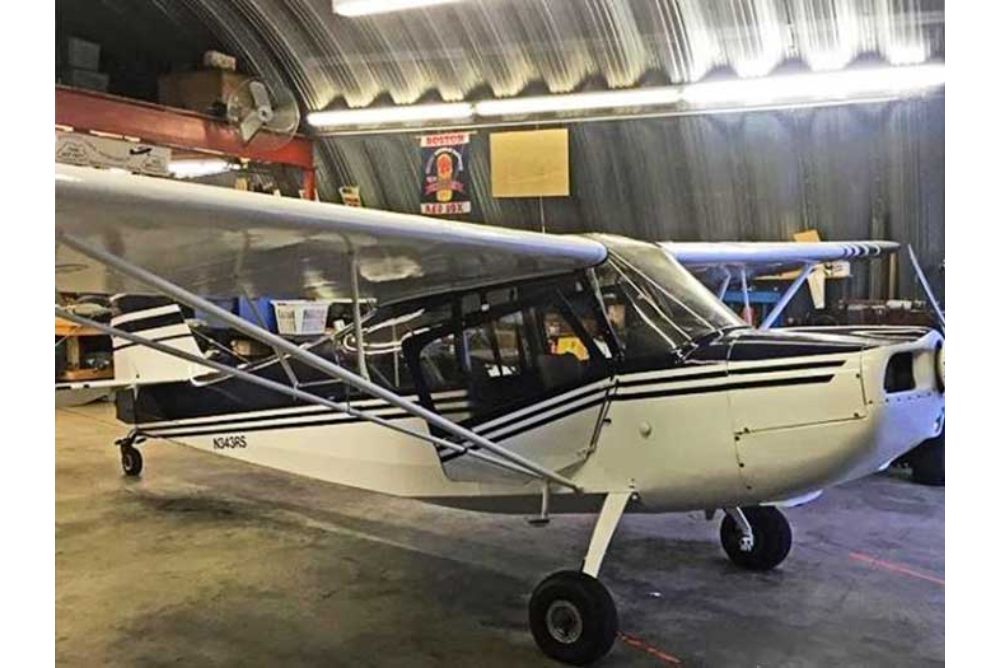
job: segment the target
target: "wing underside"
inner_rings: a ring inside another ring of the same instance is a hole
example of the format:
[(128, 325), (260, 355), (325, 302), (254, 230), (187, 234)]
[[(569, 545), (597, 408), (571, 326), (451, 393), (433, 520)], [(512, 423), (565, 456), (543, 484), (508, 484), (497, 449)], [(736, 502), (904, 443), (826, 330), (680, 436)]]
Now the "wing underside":
[[(551, 235), (272, 196), (66, 165), (56, 165), (56, 241), (64, 234), (120, 257), (199, 295), (223, 297), (245, 295), (331, 299), (351, 296), (352, 267), (356, 263), (360, 297), (387, 303), (427, 294), (571, 271), (601, 263), (606, 251), (600, 243), (579, 237)], [(60, 291), (149, 294), (149, 287), (118, 275), (63, 244), (56, 243), (56, 286)]]

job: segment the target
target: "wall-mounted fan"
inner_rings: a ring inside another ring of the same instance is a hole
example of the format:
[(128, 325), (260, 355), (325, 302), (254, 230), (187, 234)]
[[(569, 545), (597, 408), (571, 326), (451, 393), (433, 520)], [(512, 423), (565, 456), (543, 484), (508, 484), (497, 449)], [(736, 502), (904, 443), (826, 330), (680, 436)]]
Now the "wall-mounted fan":
[(238, 131), (244, 143), (260, 150), (277, 150), (289, 142), (297, 130), (300, 119), (299, 107), (292, 93), (283, 85), (267, 84), (257, 79), (250, 79), (233, 91), (226, 100), (226, 115), (228, 120)]

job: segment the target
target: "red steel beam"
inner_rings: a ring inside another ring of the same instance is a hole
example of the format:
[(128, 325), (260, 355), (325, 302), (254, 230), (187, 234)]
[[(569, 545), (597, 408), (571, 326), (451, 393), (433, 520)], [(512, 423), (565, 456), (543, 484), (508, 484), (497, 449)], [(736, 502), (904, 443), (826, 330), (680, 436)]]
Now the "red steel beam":
[(259, 150), (244, 144), (236, 129), (226, 122), (210, 116), (191, 111), (56, 85), (56, 125), (70, 126), (79, 131), (97, 131), (138, 138), (147, 143), (193, 150), (205, 150), (255, 161), (286, 164), (306, 170), (307, 180), (314, 175), (313, 149), (311, 140), (298, 134), (278, 150)]

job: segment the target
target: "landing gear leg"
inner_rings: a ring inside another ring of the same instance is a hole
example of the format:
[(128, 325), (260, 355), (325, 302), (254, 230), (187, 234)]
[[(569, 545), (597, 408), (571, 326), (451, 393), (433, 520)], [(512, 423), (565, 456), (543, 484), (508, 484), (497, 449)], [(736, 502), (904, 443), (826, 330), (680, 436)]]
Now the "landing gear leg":
[(135, 430), (132, 430), (124, 437), (114, 442), (119, 448), (122, 468), (125, 475), (129, 477), (138, 477), (141, 473), (143, 466), (143, 460), (140, 452), (135, 446), (143, 442), (146, 439)]
[(792, 542), (792, 533), (790, 525), (779, 509), (769, 506), (752, 506), (743, 508), (728, 508), (720, 528), (720, 537), (723, 548), (730, 559), (736, 565), (749, 570), (764, 571), (774, 569), (788, 556)]
[(618, 632), (618, 620), (616, 607), (610, 593), (596, 578), (612, 536), (631, 496), (631, 492), (607, 494), (593, 533), (582, 571), (560, 571), (546, 577), (533, 591), (529, 605), (529, 623), (534, 638), (539, 648), (550, 658), (573, 665), (587, 665), (602, 657), (611, 649)]

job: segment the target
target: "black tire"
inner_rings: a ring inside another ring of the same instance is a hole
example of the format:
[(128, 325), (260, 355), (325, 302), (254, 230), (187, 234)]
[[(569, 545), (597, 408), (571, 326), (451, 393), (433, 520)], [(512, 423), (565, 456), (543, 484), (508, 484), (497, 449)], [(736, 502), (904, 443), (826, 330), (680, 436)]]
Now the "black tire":
[(911, 479), (918, 484), (941, 487), (945, 485), (945, 439), (944, 430), (938, 437), (926, 441), (913, 450), (906, 458), (911, 468)]
[(736, 565), (749, 570), (760, 571), (770, 570), (782, 563), (789, 553), (792, 545), (792, 531), (789, 523), (782, 513), (776, 508), (768, 506), (754, 506), (741, 509), (750, 525), (754, 540), (752, 550), (746, 551), (741, 546), (742, 534), (737, 524), (728, 514), (724, 517), (720, 529), (720, 537), (723, 548), (730, 560)]
[(618, 634), (618, 619), (616, 607), (608, 590), (594, 577), (578, 571), (560, 571), (545, 578), (533, 591), (529, 605), (529, 622), (532, 634), (540, 650), (552, 659), (572, 665), (588, 665), (603, 657), (611, 648)]
[(139, 450), (129, 445), (121, 446), (121, 463), (123, 472), (126, 476), (133, 477), (138, 477), (141, 473), (143, 466), (143, 460)]

